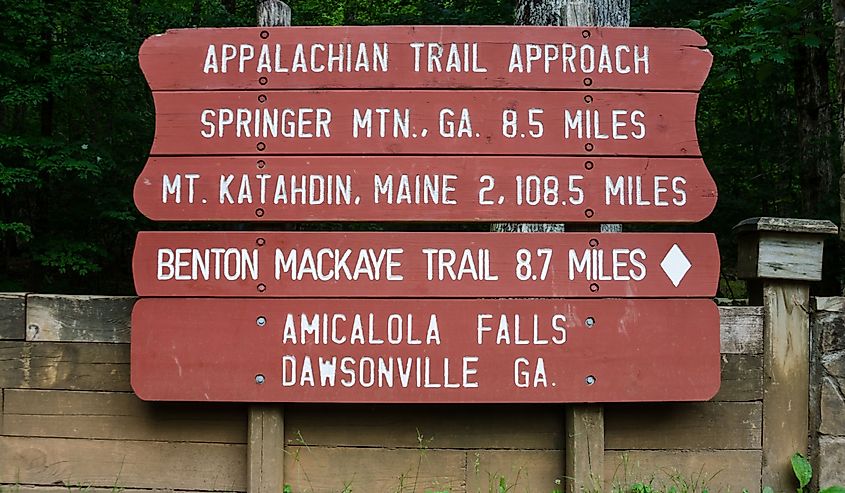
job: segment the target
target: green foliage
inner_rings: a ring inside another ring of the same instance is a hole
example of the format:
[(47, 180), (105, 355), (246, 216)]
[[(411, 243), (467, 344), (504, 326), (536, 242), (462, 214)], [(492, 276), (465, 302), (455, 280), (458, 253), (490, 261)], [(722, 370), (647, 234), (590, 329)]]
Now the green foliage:
[(791, 464), (795, 475), (799, 482), (798, 493), (803, 493), (805, 488), (811, 481), (813, 473), (811, 464), (804, 456), (799, 453), (795, 453), (791, 458)]

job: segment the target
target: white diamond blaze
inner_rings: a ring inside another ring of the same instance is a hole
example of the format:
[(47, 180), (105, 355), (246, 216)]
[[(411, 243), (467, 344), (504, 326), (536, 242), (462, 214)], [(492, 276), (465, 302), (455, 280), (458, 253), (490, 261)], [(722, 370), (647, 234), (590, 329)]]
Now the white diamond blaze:
[(661, 267), (676, 288), (677, 288), (684, 277), (691, 267), (691, 263), (676, 243), (672, 246), (660, 264)]

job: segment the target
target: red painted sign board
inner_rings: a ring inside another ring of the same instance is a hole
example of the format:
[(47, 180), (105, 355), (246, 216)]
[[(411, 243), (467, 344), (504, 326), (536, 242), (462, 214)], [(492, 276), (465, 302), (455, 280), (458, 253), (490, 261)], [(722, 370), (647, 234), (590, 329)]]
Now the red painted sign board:
[(181, 401), (429, 403), (508, 403), (621, 402), (709, 400), (720, 385), (719, 313), (711, 300), (554, 300), (544, 299), (522, 300), (278, 300), (185, 298), (139, 300), (133, 309), (131, 343), (131, 387), (144, 400)]
[(694, 222), (706, 218), (714, 208), (717, 196), (716, 187), (701, 158), (684, 159), (537, 157), (348, 156), (294, 157), (260, 156), (238, 157), (152, 157), (136, 181), (134, 197), (138, 209), (153, 220), (304, 221), (487, 221), (600, 222)]
[(331, 91), (265, 91), (155, 92), (156, 132), (151, 155), (314, 154), (441, 154), (574, 155), (700, 156), (694, 123), (698, 93), (663, 92), (659, 93), (584, 91), (528, 91), (335, 90)]
[(547, 27), (527, 26), (346, 26), (330, 27), (191, 29), (173, 30), (147, 39), (140, 49), (141, 67), (153, 90), (357, 88), (510, 88), (575, 89), (585, 88), (667, 90), (699, 90), (712, 64), (712, 56), (704, 47), (707, 42), (697, 33), (688, 29)]
[(637, 233), (452, 233), (316, 232), (140, 232), (137, 238), (133, 262), (135, 286), (139, 296), (284, 297), (386, 297), (481, 298), (510, 297), (702, 297), (715, 295), (719, 274), (719, 254), (714, 234)]

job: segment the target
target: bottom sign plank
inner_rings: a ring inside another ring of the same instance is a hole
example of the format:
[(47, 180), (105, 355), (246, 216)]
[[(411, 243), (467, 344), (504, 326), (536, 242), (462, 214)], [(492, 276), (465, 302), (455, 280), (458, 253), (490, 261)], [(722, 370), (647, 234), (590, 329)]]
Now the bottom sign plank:
[(630, 299), (574, 300), (553, 299), (507, 300), (266, 299), (148, 298), (137, 301), (132, 314), (131, 355), (131, 384), (137, 395), (146, 400), (181, 401), (426, 403), (492, 403), (684, 401), (707, 400), (717, 393), (720, 381), (720, 346), (719, 313), (713, 301), (702, 299)]

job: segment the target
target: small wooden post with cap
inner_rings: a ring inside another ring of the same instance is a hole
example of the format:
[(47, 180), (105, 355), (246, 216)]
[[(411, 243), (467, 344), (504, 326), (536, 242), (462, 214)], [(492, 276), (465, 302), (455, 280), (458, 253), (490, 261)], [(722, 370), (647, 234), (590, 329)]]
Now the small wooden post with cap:
[(822, 256), (825, 235), (837, 234), (837, 228), (831, 221), (762, 217), (742, 221), (733, 229), (738, 235), (738, 276), (749, 280), (749, 295), (751, 303), (764, 306), (764, 353), (763, 358), (764, 382), (762, 440), (762, 485), (770, 486), (776, 491), (786, 491), (796, 488), (790, 462), (791, 455), (796, 452), (807, 455), (809, 424), (809, 374), (810, 370), (809, 299), (810, 283), (822, 279)]

